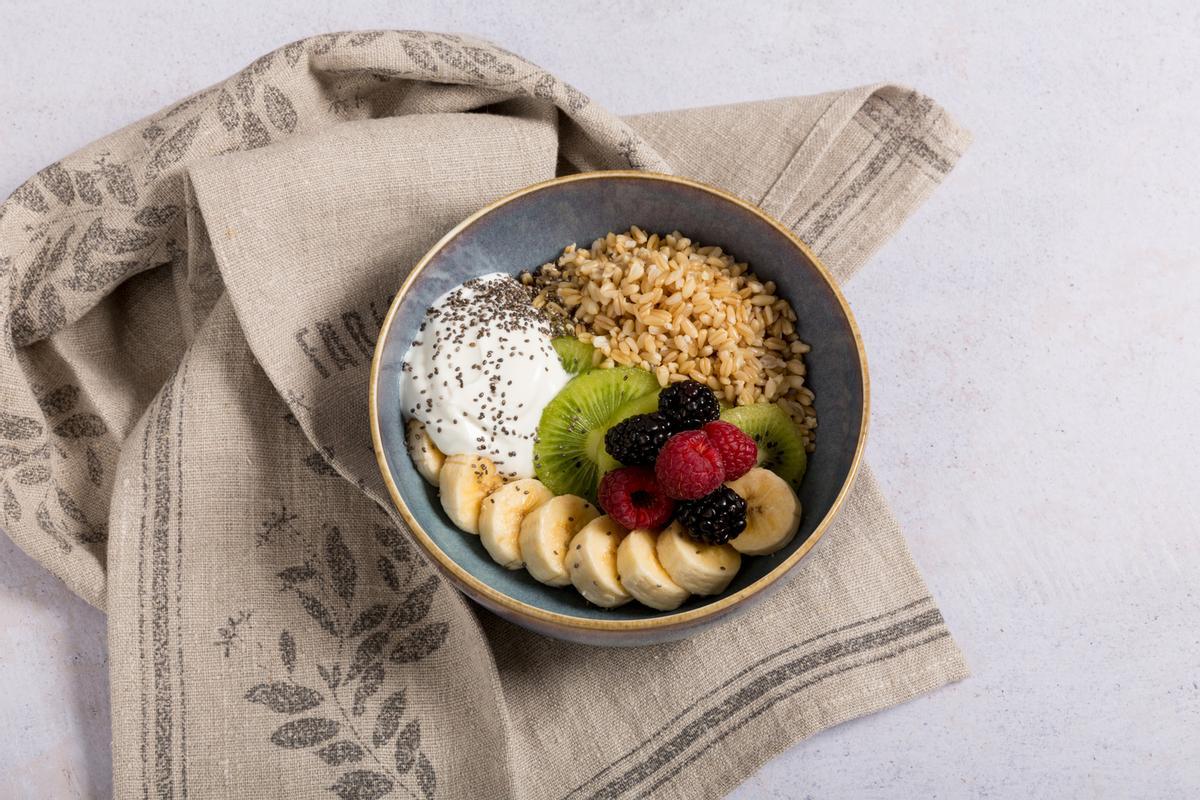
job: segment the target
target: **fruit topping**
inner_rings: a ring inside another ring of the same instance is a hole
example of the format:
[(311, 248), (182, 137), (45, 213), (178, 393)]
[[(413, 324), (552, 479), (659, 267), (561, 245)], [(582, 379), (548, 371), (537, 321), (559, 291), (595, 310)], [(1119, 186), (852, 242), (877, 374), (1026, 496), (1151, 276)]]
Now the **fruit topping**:
[(418, 420), (410, 418), (406, 423), (406, 443), (411, 459), (419, 474), (429, 483), (434, 486), (438, 486), (440, 473), (445, 460), (445, 456), (431, 439), (424, 424)]
[(599, 502), (603, 511), (627, 529), (644, 528), (657, 530), (669, 523), (676, 503), (661, 490), (656, 480), (654, 471), (646, 467), (625, 467), (609, 471), (602, 479), (599, 490)]
[(693, 500), (701, 498), (713, 491), (724, 481), (725, 471), (721, 456), (702, 430), (687, 430), (672, 436), (659, 452), (654, 471), (659, 485), (666, 494), (673, 498), (683, 500)]
[[(731, 545), (741, 553), (751, 555), (767, 555), (777, 551), (792, 541), (799, 529), (801, 518), (801, 504), (791, 487), (783, 478), (767, 469), (755, 468), (739, 479), (730, 483), (727, 488), (732, 490), (745, 500), (746, 508), (745, 530), (730, 541)], [(680, 518), (685, 518), (681, 509)]]
[(593, 366), (593, 355), (596, 349), (591, 345), (583, 342), (572, 336), (560, 336), (552, 339), (551, 344), (558, 356), (564, 369), (569, 373), (575, 375), (590, 371)]
[(630, 466), (653, 466), (660, 450), (673, 433), (673, 428), (661, 413), (655, 412), (630, 417), (618, 423), (606, 432), (604, 441), (607, 453), (622, 464)]
[(552, 494), (538, 479), (522, 479), (504, 485), (495, 490), (483, 501), (478, 521), (481, 543), (495, 561), (508, 569), (519, 569), (525, 564), (520, 551), (519, 540), (520, 530), (525, 517), (535, 509), (553, 498)]
[(588, 601), (600, 607), (609, 608), (620, 606), (633, 598), (621, 584), (617, 570), (617, 556), (619, 545), (629, 532), (609, 516), (599, 516), (582, 528), (569, 543), (566, 567), (572, 583)]
[(455, 454), (446, 458), (439, 473), (439, 491), (441, 504), (448, 517), (459, 528), (468, 533), (477, 534), (479, 517), (484, 499), (504, 483), (494, 462), (486, 456), (467, 454)]
[(738, 479), (757, 464), (758, 449), (753, 439), (733, 425), (725, 421), (717, 420), (704, 425), (702, 429), (712, 445), (720, 453), (725, 469), (725, 481)]
[(626, 591), (643, 604), (658, 610), (668, 611), (679, 607), (689, 596), (689, 591), (673, 581), (659, 560), (656, 547), (659, 534), (646, 529), (637, 529), (630, 532), (620, 543), (617, 554), (617, 568), (620, 582)]
[(677, 507), (677, 517), (693, 538), (712, 544), (722, 544), (729, 541), (743, 532), (747, 524), (747, 502), (733, 490), (726, 486), (722, 486), (709, 494), (699, 499), (680, 502)]
[(634, 399), (626, 403), (615, 412), (605, 428), (593, 430), (588, 436), (588, 446), (596, 455), (600, 475), (623, 465), (607, 451), (604, 441), (607, 431), (621, 422), (631, 417), (643, 414), (656, 412), (658, 407), (658, 389), (653, 392)]
[(663, 389), (659, 397), (659, 410), (677, 430), (693, 429), (700, 428), (706, 423), (718, 418), (720, 409), (717, 397), (709, 387), (694, 380), (685, 380), (671, 385)]
[(719, 594), (727, 588), (740, 567), (741, 557), (737, 550), (726, 544), (709, 544), (698, 541), (688, 534), (681, 523), (677, 521), (662, 532), (658, 538), (656, 550), (660, 562), (673, 581), (693, 594), (704, 595)]
[(521, 556), (530, 575), (540, 582), (552, 586), (565, 586), (571, 583), (567, 568), (568, 544), (578, 531), (598, 516), (596, 508), (579, 496), (559, 495), (538, 506), (525, 516), (522, 522), (519, 535), (519, 544)]
[(543, 409), (537, 431), (537, 441), (533, 450), (535, 475), (556, 495), (573, 494), (589, 499), (594, 499), (600, 472), (598, 461), (602, 452), (603, 432), (616, 412), (632, 400), (656, 392), (659, 387), (653, 374), (637, 368), (612, 368), (591, 370), (570, 380), (564, 387)]
[(721, 415), (721, 419), (734, 425), (754, 440), (758, 448), (760, 466), (777, 474), (794, 487), (798, 487), (807, 467), (807, 457), (803, 440), (793, 420), (775, 404), (760, 403), (726, 409)]

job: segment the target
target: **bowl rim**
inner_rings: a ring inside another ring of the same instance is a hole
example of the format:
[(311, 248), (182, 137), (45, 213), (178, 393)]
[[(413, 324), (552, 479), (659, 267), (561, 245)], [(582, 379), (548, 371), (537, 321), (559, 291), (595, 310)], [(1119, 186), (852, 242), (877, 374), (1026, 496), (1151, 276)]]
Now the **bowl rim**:
[[(815, 546), (840, 511), (861, 467), (869, 423), (870, 387), (866, 355), (859, 327), (843, 294), (829, 270), (806, 243), (783, 224), (758, 207), (719, 188), (701, 182), (669, 174), (637, 170), (597, 170), (558, 177), (525, 186), (480, 208), (449, 230), (417, 262), (397, 290), (378, 333), (369, 376), (369, 411), (371, 435), (377, 461), (393, 504), (427, 554), (440, 566), (468, 596), (488, 607), (496, 606), (513, 614), (547, 625), (589, 632), (625, 633), (690, 627), (708, 619), (717, 619), (737, 606), (772, 587)], [(703, 191), (745, 209), (779, 231), (808, 259), (833, 293), (852, 331), (862, 379), (863, 401), (859, 433), (850, 467), (833, 503), (807, 539), (781, 563), (750, 585), (698, 608), (644, 619), (596, 619), (562, 614), (525, 603), (483, 582), (450, 558), (420, 524), (406, 504), (394, 480), (382, 442), (377, 392), (383, 347), (398, 310), (414, 281), (436, 256), (463, 231), (483, 217), (517, 199), (553, 187), (581, 181), (632, 179), (673, 183)]]

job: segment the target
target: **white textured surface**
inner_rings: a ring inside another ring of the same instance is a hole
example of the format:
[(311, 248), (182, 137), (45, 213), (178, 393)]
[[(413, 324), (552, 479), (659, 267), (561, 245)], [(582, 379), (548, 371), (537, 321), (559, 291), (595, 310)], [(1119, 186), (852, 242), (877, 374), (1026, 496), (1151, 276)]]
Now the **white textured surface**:
[[(1200, 160), (1193, 147), (1200, 118), (1200, 10), (1183, 1), (1124, 11), (1102, 11), (1092, 2), (1013, 4), (975, 13), (941, 1), (910, 4), (837, 3), (824, 10), (723, 2), (559, 3), (387, 2), (127, 2), (122, 5), (0, 0), (1, 197), (42, 165), (185, 94), (225, 77), (262, 52), (304, 35), (336, 29), (382, 27), (432, 28), (482, 34), (537, 61), (620, 113), (810, 93), (882, 80), (908, 83), (931, 95), (974, 131), (977, 141), (945, 185), (848, 288), (872, 357), (874, 400), (869, 456), (907, 531), (912, 550), (975, 672), (974, 678), (898, 708), (825, 732), (766, 765), (734, 797), (1179, 797), (1200, 795), (1200, 553), (1195, 534), (1200, 515)], [(0, 539), (0, 797), (102, 796), (108, 791), (103, 619)]]

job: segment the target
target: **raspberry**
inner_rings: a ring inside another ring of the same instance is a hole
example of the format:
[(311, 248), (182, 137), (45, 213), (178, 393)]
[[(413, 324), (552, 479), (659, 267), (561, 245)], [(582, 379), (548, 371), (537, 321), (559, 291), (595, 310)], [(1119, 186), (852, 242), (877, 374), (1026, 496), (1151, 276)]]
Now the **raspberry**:
[(601, 481), (598, 492), (599, 503), (602, 509), (619, 524), (630, 530), (639, 528), (660, 529), (670, 521), (676, 502), (662, 492), (656, 481), (653, 470), (646, 467), (624, 467), (607, 472)]
[(658, 453), (673, 432), (672, 427), (660, 413), (653, 413), (637, 415), (624, 420), (608, 430), (605, 435), (605, 448), (610, 455), (623, 465), (653, 466)]
[(721, 410), (716, 396), (709, 387), (694, 380), (686, 380), (671, 385), (661, 391), (659, 398), (659, 410), (677, 430), (696, 429), (717, 418)]
[(655, 475), (662, 490), (671, 497), (678, 499), (698, 499), (712, 492), (723, 482), (725, 470), (720, 454), (702, 431), (688, 430), (677, 434), (670, 438), (660, 452), (655, 464)]
[(721, 486), (715, 491), (700, 499), (680, 502), (678, 506), (678, 517), (691, 536), (711, 544), (722, 544), (735, 537), (743, 531), (747, 523), (747, 502), (729, 487)]
[(737, 480), (757, 464), (758, 449), (754, 440), (738, 428), (730, 423), (718, 420), (705, 424), (702, 429), (709, 440), (721, 456), (725, 469), (725, 481)]

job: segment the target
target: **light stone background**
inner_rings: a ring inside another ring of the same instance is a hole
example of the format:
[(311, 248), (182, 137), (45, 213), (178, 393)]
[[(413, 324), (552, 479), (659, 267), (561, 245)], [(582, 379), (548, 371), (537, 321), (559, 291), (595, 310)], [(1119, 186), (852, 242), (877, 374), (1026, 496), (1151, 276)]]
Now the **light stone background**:
[[(304, 35), (348, 28), (429, 28), (481, 34), (542, 64), (617, 112), (627, 113), (811, 93), (883, 80), (913, 85), (934, 97), (975, 133), (976, 142), (947, 182), (847, 289), (872, 359), (873, 418), (868, 455), (908, 534), (911, 549), (975, 671), (971, 680), (817, 736), (770, 762), (734, 798), (923, 797), (1196, 797), (1200, 791), (1200, 553), (1196, 538), (1200, 471), (1200, 158), (1194, 149), (1200, 114), (1200, 12), (1194, 2), (1150, 3), (1122, 11), (1091, 2), (1013, 3), (993, 8), (941, 2), (767, 5), (750, 2), (305, 2), (76, 3), (0, 0), (0, 197), (44, 164), (233, 72), (261, 53)], [(111, 793), (104, 620), (0, 536), (0, 798), (103, 797)]]

